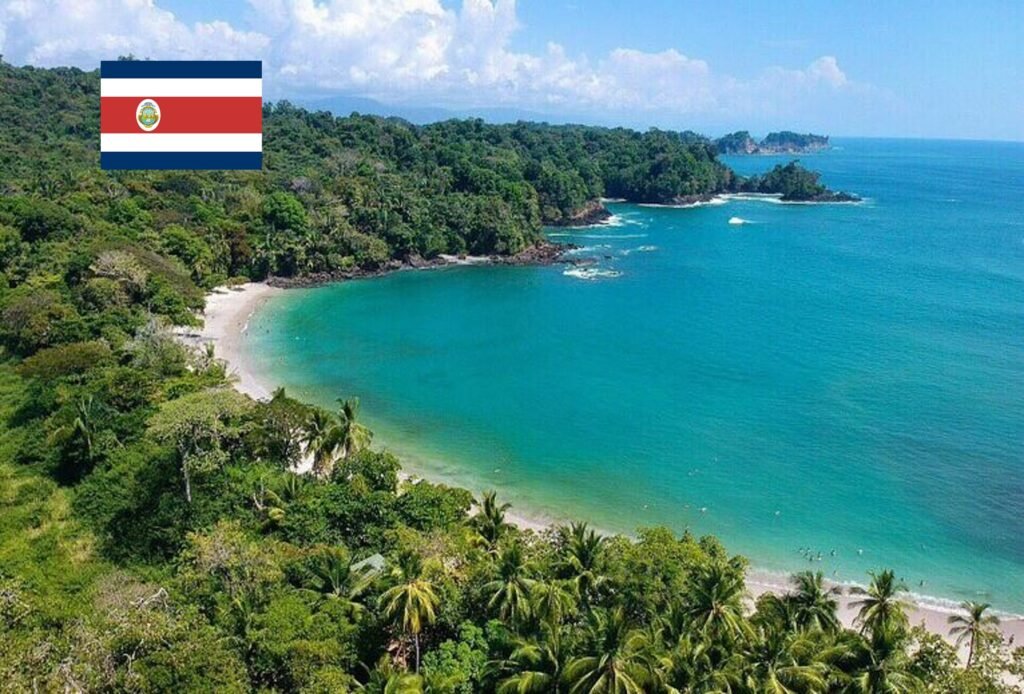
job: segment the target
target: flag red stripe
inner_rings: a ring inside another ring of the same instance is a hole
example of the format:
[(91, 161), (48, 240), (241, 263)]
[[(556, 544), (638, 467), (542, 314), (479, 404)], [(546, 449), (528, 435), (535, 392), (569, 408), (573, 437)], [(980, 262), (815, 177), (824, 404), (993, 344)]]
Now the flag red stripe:
[[(258, 97), (163, 97), (152, 99), (159, 105), (161, 121), (153, 133), (262, 133), (262, 99)], [(137, 106), (146, 97), (102, 97), (101, 102), (101, 133), (144, 133), (136, 121)]]

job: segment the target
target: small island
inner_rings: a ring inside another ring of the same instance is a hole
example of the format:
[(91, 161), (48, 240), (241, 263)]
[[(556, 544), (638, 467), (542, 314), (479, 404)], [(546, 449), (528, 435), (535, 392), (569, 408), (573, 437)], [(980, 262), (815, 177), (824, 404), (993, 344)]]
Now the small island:
[[(762, 195), (777, 198), (784, 202), (801, 203), (851, 203), (860, 202), (861, 198), (855, 194), (830, 189), (821, 182), (821, 174), (806, 168), (796, 159), (784, 165), (780, 164), (764, 174), (743, 177), (728, 169), (727, 174), (719, 179), (717, 186), (698, 192), (679, 192), (677, 186), (659, 185), (662, 181), (660, 174), (641, 187), (620, 190), (616, 199), (629, 203), (678, 207), (694, 207), (713, 203), (730, 195)], [(602, 222), (609, 213), (599, 200), (590, 200), (581, 207), (583, 211), (566, 217), (564, 222), (548, 222), (552, 225), (570, 225), (577, 226)]]
[(748, 131), (740, 131), (723, 136), (714, 141), (719, 154), (733, 155), (776, 154), (802, 154), (818, 152), (830, 148), (829, 137), (810, 133), (802, 134), (790, 131), (771, 132), (759, 142), (754, 139)]
[(820, 182), (820, 174), (805, 168), (795, 160), (785, 165), (777, 165), (770, 171), (760, 176), (755, 175), (743, 180), (739, 186), (740, 192), (781, 195), (781, 200), (789, 202), (835, 203), (840, 202), (860, 202), (861, 198), (851, 193), (830, 190)]

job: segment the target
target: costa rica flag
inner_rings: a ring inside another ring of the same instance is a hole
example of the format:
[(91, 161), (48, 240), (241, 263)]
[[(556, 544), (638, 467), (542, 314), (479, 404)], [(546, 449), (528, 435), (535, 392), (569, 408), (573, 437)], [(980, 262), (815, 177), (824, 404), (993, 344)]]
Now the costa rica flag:
[(261, 169), (262, 163), (262, 61), (101, 61), (101, 145), (101, 169)]

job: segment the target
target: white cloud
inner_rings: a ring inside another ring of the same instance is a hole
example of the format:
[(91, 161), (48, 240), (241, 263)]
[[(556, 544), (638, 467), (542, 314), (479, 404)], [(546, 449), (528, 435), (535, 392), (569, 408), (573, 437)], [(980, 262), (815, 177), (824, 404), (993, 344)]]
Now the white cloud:
[(527, 109), (557, 109), (575, 114), (659, 114), (715, 116), (787, 112), (808, 98), (827, 99), (852, 85), (833, 55), (819, 57), (803, 69), (767, 68), (748, 80), (715, 73), (706, 61), (684, 55), (676, 49), (648, 52), (626, 47), (616, 49), (592, 62), (584, 55), (571, 56), (556, 42), (537, 54), (513, 51), (510, 42), (519, 28), (515, 0), (464, 0), (458, 9), (447, 8), (438, 0), (249, 0), (251, 12), (245, 30), (220, 21), (187, 25), (152, 0), (0, 0), (0, 46), (9, 62), (43, 65), (73, 64), (88, 67), (125, 53), (154, 58), (263, 58), (267, 94), (355, 93), (388, 101), (417, 101), (454, 106), (512, 105)]
[[(389, 90), (402, 91), (436, 79), (447, 69), (446, 57), (455, 29), (455, 17), (435, 0), (333, 0), (327, 3), (310, 0), (278, 0), (268, 17), (277, 29), (269, 55), (265, 55), (271, 76), (278, 71), (293, 86), (333, 89), (372, 88), (378, 85), (388, 85)], [(268, 3), (255, 3), (258, 18), (263, 18)]]
[(611, 52), (608, 58), (601, 63), (598, 73), (609, 78), (609, 88), (604, 96), (605, 102), (620, 108), (649, 108), (655, 105), (659, 108), (667, 107), (684, 113), (714, 109), (717, 104), (713, 79), (709, 66), (705, 61), (688, 58), (672, 48), (658, 53), (648, 53), (633, 49), (620, 48)]
[(3, 47), (8, 61), (44, 66), (73, 64), (92, 67), (101, 59), (127, 54), (171, 58), (231, 58), (258, 55), (269, 45), (269, 39), (262, 34), (237, 30), (223, 22), (199, 23), (189, 27), (177, 20), (172, 13), (161, 9), (150, 0), (11, 0), (0, 6), (0, 33), (6, 33), (8, 38)]
[(837, 59), (833, 56), (823, 56), (812, 63), (809, 67), (807, 71), (809, 75), (812, 79), (819, 80), (837, 88), (845, 86), (848, 81), (847, 77), (843, 71), (838, 66)]
[(843, 88), (849, 84), (849, 80), (838, 64), (837, 59), (833, 56), (823, 56), (810, 63), (806, 68), (799, 70), (793, 70), (776, 67), (767, 70), (761, 81), (767, 84), (806, 89), (824, 85), (836, 89)]

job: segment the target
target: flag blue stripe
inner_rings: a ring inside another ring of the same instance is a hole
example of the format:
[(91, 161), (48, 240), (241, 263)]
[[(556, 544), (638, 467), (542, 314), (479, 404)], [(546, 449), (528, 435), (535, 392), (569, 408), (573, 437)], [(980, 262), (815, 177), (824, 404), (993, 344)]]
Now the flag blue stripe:
[(262, 61), (193, 61), (185, 60), (183, 61), (101, 61), (101, 78), (184, 78), (262, 78)]
[(101, 168), (107, 170), (119, 169), (150, 170), (160, 169), (205, 170), (258, 170), (262, 168), (262, 152), (101, 152)]

